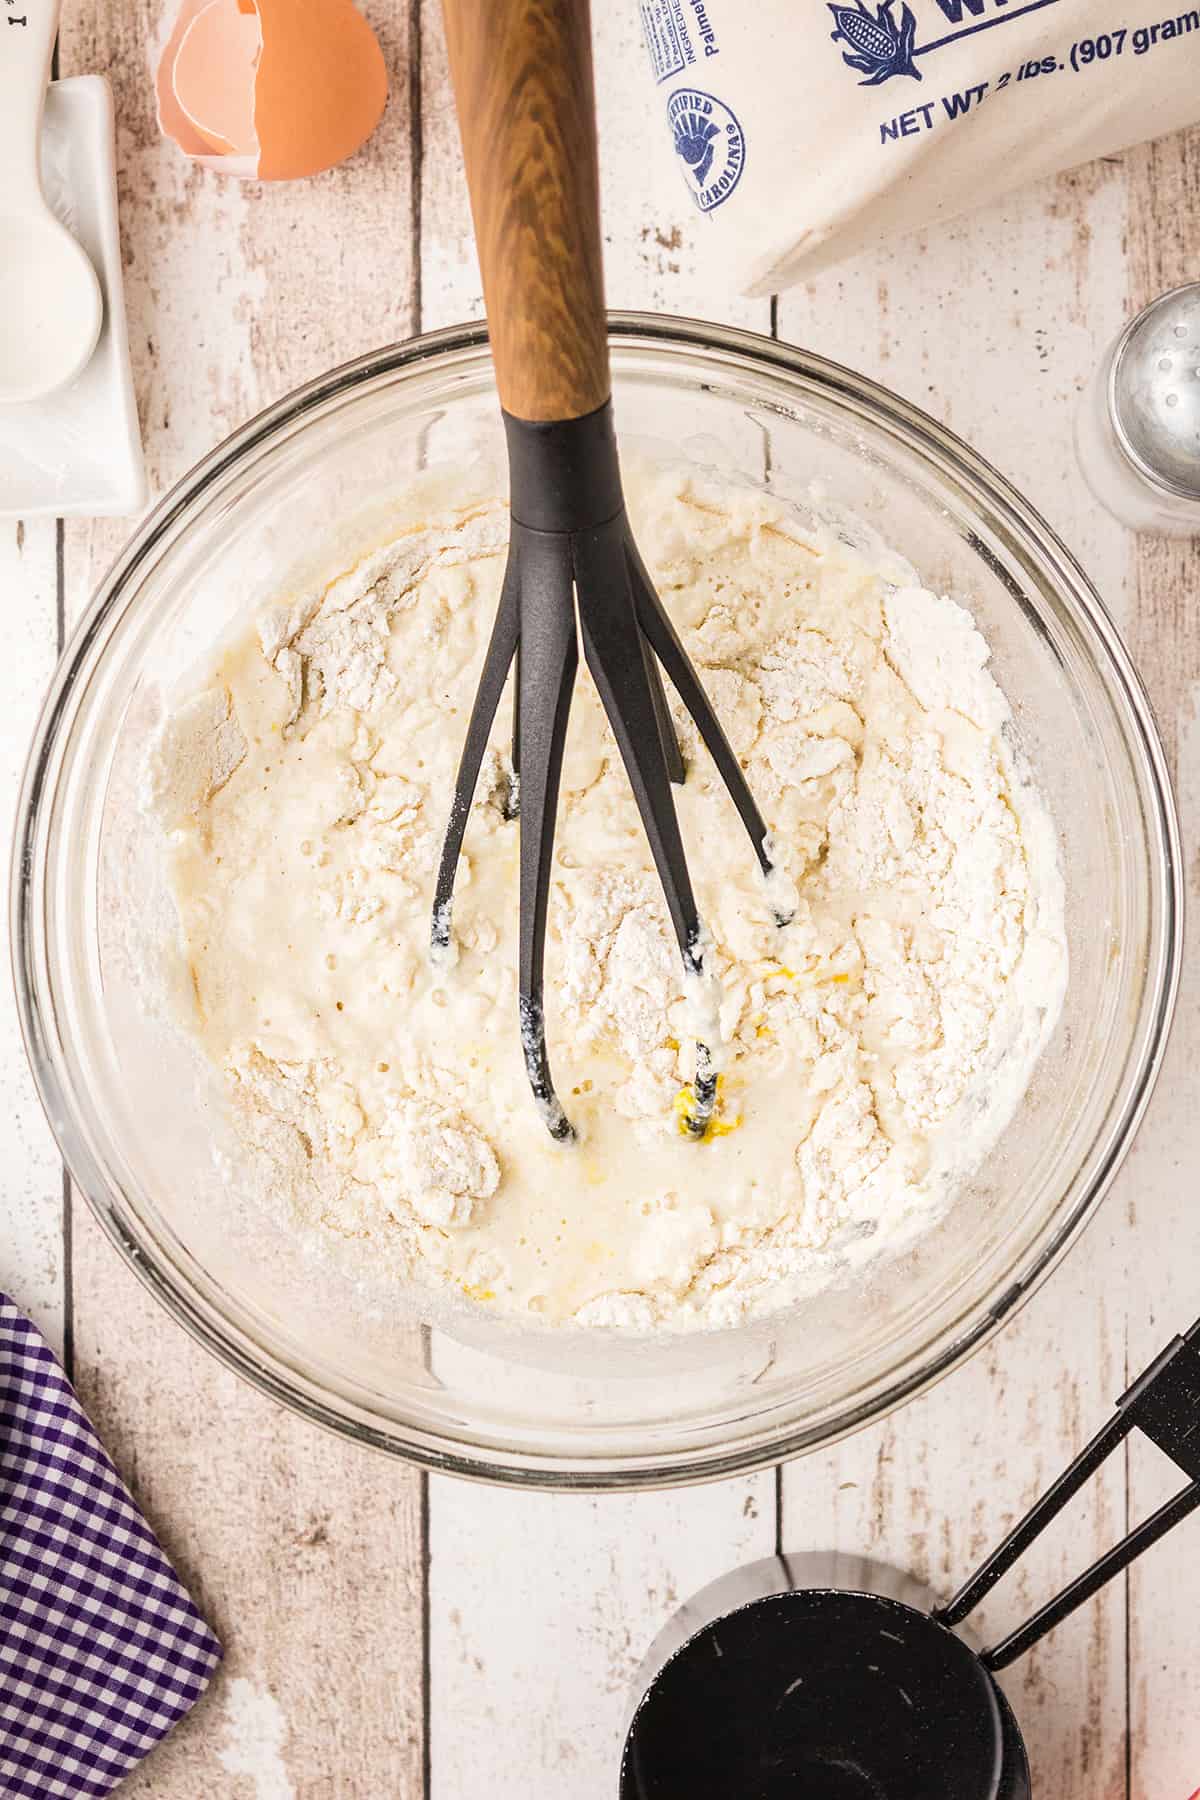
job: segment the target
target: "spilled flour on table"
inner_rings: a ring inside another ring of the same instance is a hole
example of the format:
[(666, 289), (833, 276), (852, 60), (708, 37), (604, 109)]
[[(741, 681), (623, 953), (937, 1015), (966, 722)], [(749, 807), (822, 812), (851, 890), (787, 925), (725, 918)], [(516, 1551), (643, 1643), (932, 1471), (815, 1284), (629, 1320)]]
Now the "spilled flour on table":
[[(462, 738), (503, 570), (508, 514), (499, 502), (438, 518), (369, 554), (326, 587), (280, 599), (220, 652), (166, 722), (151, 773), (149, 802), (164, 828), (196, 1010), (190, 1022), (223, 1075), (247, 1162), (230, 1180), (266, 1193), (297, 1229), (370, 1270), (544, 1321), (647, 1330), (721, 1326), (772, 1310), (936, 1219), (1004, 1131), (1059, 1013), (1066, 975), (1063, 898), (1052, 822), (1013, 754), (1009, 706), (989, 671), (987, 644), (962, 606), (922, 589), (905, 562), (762, 494), (678, 472), (646, 471), (632, 488), (638, 541), (769, 823), (780, 871), (770, 887), (688, 718), (673, 707), (689, 776), (676, 798), (701, 914), (712, 940), (705, 960), (719, 1017), (720, 1101), (710, 1140), (694, 1144), (679, 1129), (694, 1066), (694, 1008), (627, 779), (593, 687), (581, 676), (571, 715), (550, 898), (546, 1018), (557, 1087), (581, 1137), (572, 1148), (551, 1144), (530, 1101), (518, 1042), (516, 978), (518, 824), (508, 818), (510, 714), (502, 706), (468, 823), (449, 954), (433, 966), (428, 950), (433, 882)], [(776, 923), (780, 889), (796, 896), (790, 924)]]
[(296, 1791), (287, 1772), (283, 1752), (290, 1730), (279, 1703), (266, 1687), (257, 1687), (245, 1677), (233, 1677), (225, 1685), (225, 1714), (226, 1742), (217, 1750), (217, 1759), (228, 1774), (249, 1778), (253, 1784), (255, 1800), (295, 1800)]

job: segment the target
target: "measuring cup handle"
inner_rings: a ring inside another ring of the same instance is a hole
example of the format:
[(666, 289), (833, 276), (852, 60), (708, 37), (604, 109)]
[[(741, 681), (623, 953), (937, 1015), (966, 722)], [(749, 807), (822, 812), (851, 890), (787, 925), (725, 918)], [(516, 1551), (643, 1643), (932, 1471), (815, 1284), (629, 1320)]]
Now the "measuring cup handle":
[(1200, 1505), (1200, 1321), (1184, 1336), (1175, 1338), (1118, 1402), (1116, 1414), (979, 1568), (949, 1604), (934, 1615), (947, 1626), (961, 1624), (1115, 1449), (1136, 1427), (1191, 1478), (1190, 1484), (1001, 1642), (983, 1654), (983, 1664), (994, 1671), (1009, 1665)]
[(42, 209), (39, 158), (40, 124), (58, 26), (60, 0), (13, 0), (0, 8), (0, 164), (5, 170), (5, 205), (8, 212)]

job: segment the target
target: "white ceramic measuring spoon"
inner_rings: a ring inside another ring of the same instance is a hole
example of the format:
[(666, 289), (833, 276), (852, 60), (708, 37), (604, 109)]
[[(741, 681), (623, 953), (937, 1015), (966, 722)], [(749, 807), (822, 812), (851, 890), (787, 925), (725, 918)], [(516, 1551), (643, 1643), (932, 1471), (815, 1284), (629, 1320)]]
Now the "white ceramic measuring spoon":
[(59, 0), (0, 0), (0, 167), (6, 172), (0, 191), (0, 405), (31, 401), (67, 385), (84, 369), (95, 348), (102, 324), (103, 306), (96, 275), (85, 252), (49, 209), (42, 191), (39, 162), (41, 120), (59, 14)]

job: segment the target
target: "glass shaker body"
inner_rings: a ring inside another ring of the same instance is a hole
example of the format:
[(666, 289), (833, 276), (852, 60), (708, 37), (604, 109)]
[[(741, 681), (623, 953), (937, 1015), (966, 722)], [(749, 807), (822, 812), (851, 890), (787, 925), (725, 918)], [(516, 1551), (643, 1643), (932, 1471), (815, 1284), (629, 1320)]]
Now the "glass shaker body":
[(1163, 295), (1132, 320), (1106, 354), (1082, 396), (1076, 422), (1076, 452), (1087, 483), (1100, 504), (1133, 530), (1156, 535), (1200, 536), (1200, 283), (1192, 283)]

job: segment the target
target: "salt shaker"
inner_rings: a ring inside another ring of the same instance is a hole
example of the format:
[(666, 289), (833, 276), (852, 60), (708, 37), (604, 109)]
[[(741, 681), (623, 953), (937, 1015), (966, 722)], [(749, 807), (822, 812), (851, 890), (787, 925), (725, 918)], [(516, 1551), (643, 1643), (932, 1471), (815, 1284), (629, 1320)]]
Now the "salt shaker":
[(1134, 530), (1161, 536), (1200, 536), (1200, 284), (1186, 284), (1160, 297), (1134, 318), (1106, 354), (1082, 398), (1076, 424), (1076, 447), (1081, 469), (1095, 497), (1112, 514)]

